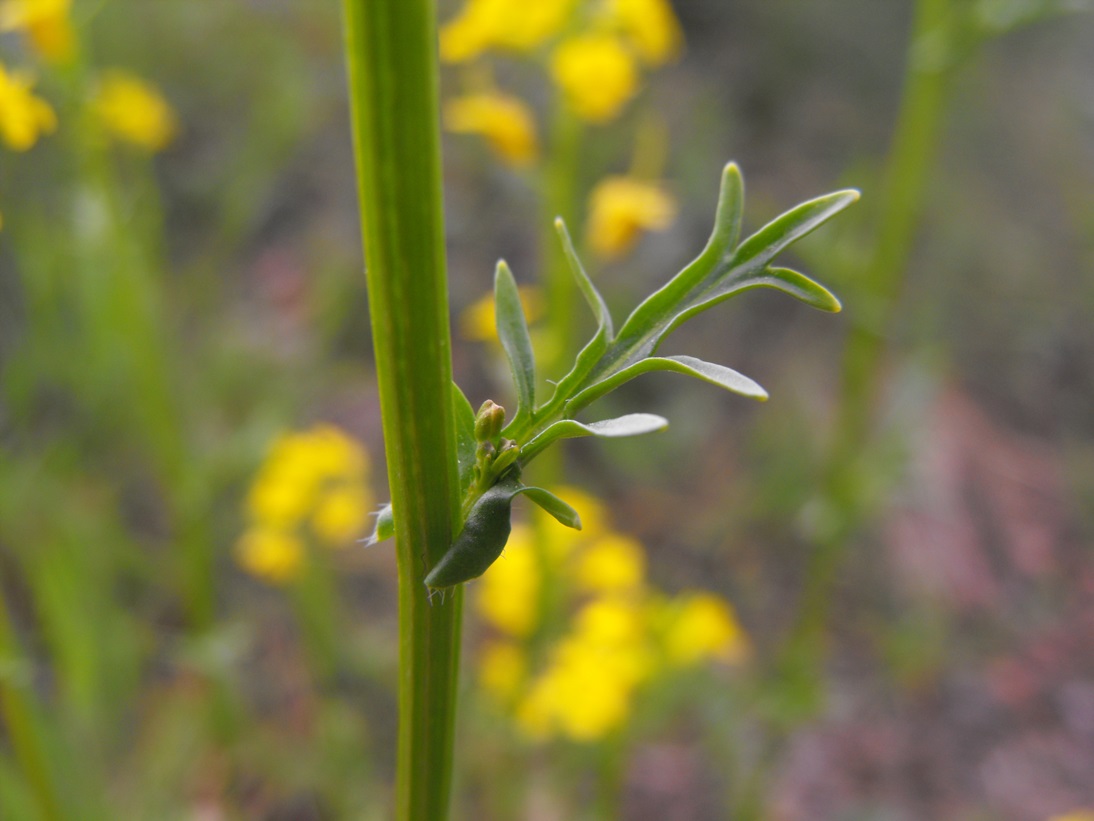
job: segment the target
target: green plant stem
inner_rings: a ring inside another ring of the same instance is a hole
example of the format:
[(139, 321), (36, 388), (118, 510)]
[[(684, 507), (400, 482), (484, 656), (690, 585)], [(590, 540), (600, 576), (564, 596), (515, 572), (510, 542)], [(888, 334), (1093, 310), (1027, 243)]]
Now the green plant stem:
[[(802, 662), (812, 675), (827, 622), (831, 592), (846, 546), (861, 523), (862, 513), (858, 490), (861, 453), (867, 448), (886, 350), (885, 330), (893, 325), (937, 148), (945, 109), (949, 61), (936, 50), (949, 42), (953, 18), (950, 0), (918, 0), (908, 52), (905, 86), (883, 177), (876, 244), (859, 281), (865, 284), (859, 300), (866, 312), (852, 328), (846, 341), (838, 414), (822, 477), (825, 502), (834, 518), (831, 526), (818, 540), (807, 568), (805, 588), (790, 646), (808, 655)], [(928, 59), (932, 44), (937, 59)]]
[(60, 821), (64, 818), (44, 747), (43, 730), (36, 710), (22, 683), (18, 681), (20, 656), (0, 583), (0, 717), (16, 760), (37, 803), (42, 821)]
[(557, 99), (552, 115), (550, 142), (541, 186), (544, 194), (545, 213), (542, 220), (543, 232), (541, 239), (547, 295), (547, 322), (550, 356), (543, 364), (543, 373), (560, 374), (570, 365), (575, 352), (573, 318), (578, 312), (574, 309), (579, 300), (577, 288), (554, 228), (555, 219), (560, 216), (568, 224), (577, 228), (576, 218), (579, 207), (578, 179), (584, 128), (562, 101)]
[(462, 596), (458, 589), (430, 602), (423, 580), (427, 571), (450, 546), (460, 510), (454, 418), (450, 401), (451, 361), (442, 206), (435, 9), (431, 0), (344, 0), (346, 48), (370, 307), (391, 499), (396, 512), (396, 544), (399, 572), (400, 665), (396, 803), (399, 820), (439, 821), (447, 817), (450, 792)]

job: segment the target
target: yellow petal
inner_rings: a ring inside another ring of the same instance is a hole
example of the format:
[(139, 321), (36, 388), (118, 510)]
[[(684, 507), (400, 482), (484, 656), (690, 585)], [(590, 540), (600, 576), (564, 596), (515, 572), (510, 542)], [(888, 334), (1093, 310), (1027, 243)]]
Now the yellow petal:
[(601, 124), (614, 119), (630, 99), (637, 93), (639, 76), (634, 58), (617, 37), (607, 34), (584, 34), (565, 40), (556, 50), (551, 61), (551, 71), (553, 79), (576, 114), (589, 122)]
[(152, 85), (133, 75), (119, 70), (109, 70), (101, 76), (91, 103), (92, 109), (108, 133), (121, 140), (152, 152), (162, 150), (174, 139), (178, 129), (177, 118), (173, 110), (158, 91)]
[(514, 167), (525, 167), (535, 161), (538, 155), (538, 145), (533, 115), (529, 107), (517, 97), (496, 93), (480, 93), (457, 97), (446, 102), (444, 108), (444, 122), (447, 129), (455, 133), (476, 134), (485, 138), (492, 149), (508, 164)]
[(677, 207), (675, 199), (659, 185), (655, 183), (620, 176), (606, 178), (595, 186), (589, 197), (589, 215), (587, 229), (589, 244), (595, 253), (605, 259), (617, 259), (631, 249), (643, 232), (666, 229), (675, 218)]

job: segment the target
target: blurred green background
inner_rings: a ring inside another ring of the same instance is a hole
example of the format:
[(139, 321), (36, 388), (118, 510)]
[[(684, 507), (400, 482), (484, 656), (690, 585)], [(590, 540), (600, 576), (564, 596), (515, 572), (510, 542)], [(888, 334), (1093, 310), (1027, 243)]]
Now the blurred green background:
[[(518, 557), (469, 589), (454, 818), (1043, 821), (1094, 808), (1094, 19), (1081, 3), (1023, 0), (673, 1), (682, 39), (674, 56), (643, 60), (633, 93), (602, 123), (574, 117), (552, 62), (559, 40), (597, 28), (597, 3), (578, 4), (562, 29), (522, 50), (489, 49), (442, 65), (443, 99), (502, 90), (527, 106), (538, 147), (520, 162), (491, 151), (490, 126), (458, 125), (449, 107), (444, 159), (455, 372), (471, 403), (510, 401), (497, 350), (474, 307), (490, 291), (494, 261), (505, 257), (536, 307), (541, 360), (558, 365), (593, 326), (557, 278), (550, 217), (563, 213), (617, 319), (691, 259), (707, 239), (722, 164), (739, 161), (748, 184), (746, 230), (808, 197), (856, 186), (864, 199), (788, 257), (841, 296), (844, 312), (826, 316), (776, 294), (750, 292), (681, 329), (669, 346), (741, 369), (771, 392), (763, 405), (667, 374), (634, 381), (587, 417), (642, 409), (671, 419), (668, 432), (640, 441), (566, 443), (530, 480), (579, 486), (596, 525), (575, 548), (528, 517), (525, 537), (577, 569), (521, 571)], [(281, 0), (8, 0), (0, 5), (0, 784), (0, 819), (378, 819), (390, 816), (397, 672), (395, 570), (390, 543), (362, 548), (370, 511), (386, 500), (337, 4)], [(647, 181), (665, 198), (656, 230), (608, 253), (586, 231), (591, 191), (610, 174)], [(573, 672), (592, 718), (534, 707), (592, 623), (609, 632)], [(625, 588), (630, 610), (595, 610)], [(441, 22), (460, 19), (463, 3), (441, 2)]]

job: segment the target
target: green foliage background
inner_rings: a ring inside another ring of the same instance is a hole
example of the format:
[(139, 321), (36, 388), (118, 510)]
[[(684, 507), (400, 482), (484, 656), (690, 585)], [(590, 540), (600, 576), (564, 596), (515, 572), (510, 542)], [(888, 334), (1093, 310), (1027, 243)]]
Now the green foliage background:
[[(773, 399), (762, 407), (674, 376), (647, 375), (602, 401), (597, 419), (641, 409), (671, 419), (669, 431), (638, 444), (566, 443), (559, 471), (608, 502), (615, 519), (649, 548), (650, 575), (667, 592), (699, 585), (732, 600), (756, 652), (746, 672), (678, 681), (647, 701), (614, 757), (562, 742), (542, 748), (512, 736), (477, 694), (469, 669), (457, 747), (455, 817), (512, 818), (1044, 819), (1093, 802), (1094, 651), (1094, 162), (1094, 16), (1020, 17), (1037, 4), (950, 2), (1001, 30), (956, 31), (938, 88), (931, 146), (902, 150), (891, 142), (900, 113), (912, 3), (678, 0), (688, 51), (678, 64), (653, 76), (646, 94), (668, 127), (666, 178), (684, 205), (672, 229), (644, 240), (634, 256), (589, 272), (618, 318), (690, 260), (706, 240), (724, 161), (738, 159), (750, 182), (745, 236), (801, 199), (843, 186), (861, 189), (864, 202), (797, 246), (789, 258), (832, 288), (845, 308), (836, 318), (758, 291), (702, 316), (672, 335), (671, 349), (729, 363), (763, 383)], [(83, 152), (62, 107), (58, 134), (29, 153), (0, 155), (0, 819), (388, 818), (392, 800), (396, 647), (394, 557), (381, 546), (326, 556), (290, 594), (249, 579), (232, 560), (248, 484), (276, 432), (330, 420), (362, 439), (379, 467), (382, 451), (360, 255), (339, 11), (335, 2), (115, 0), (84, 8), (81, 32), (99, 63), (128, 67), (159, 84), (183, 123), (178, 141), (161, 156)], [(456, 315), (489, 290), (496, 258), (506, 257), (521, 284), (534, 281), (548, 233), (536, 192), (470, 140), (448, 138), (444, 150), (451, 302)], [(472, 402), (511, 399), (488, 347), (455, 340), (455, 375)], [(627, 155), (637, 122), (626, 117), (588, 142), (575, 177), (583, 190)], [(588, 800), (600, 780), (619, 787), (610, 806)], [(518, 797), (495, 795), (496, 773), (512, 777)], [(63, 78), (47, 78), (42, 91), (63, 92)]]

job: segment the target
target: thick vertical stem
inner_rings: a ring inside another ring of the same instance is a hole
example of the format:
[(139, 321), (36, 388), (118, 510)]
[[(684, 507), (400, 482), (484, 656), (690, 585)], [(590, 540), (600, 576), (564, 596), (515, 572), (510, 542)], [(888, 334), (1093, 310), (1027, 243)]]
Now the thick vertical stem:
[(432, 0), (344, 0), (349, 81), (370, 306), (390, 489), (395, 512), (399, 576), (400, 659), (397, 818), (434, 821), (447, 817), (450, 790), (461, 604), (460, 591), (429, 601), (423, 581), (426, 571), (450, 545), (459, 507), (454, 425), (450, 400), (451, 362), (442, 208), (435, 9)]

